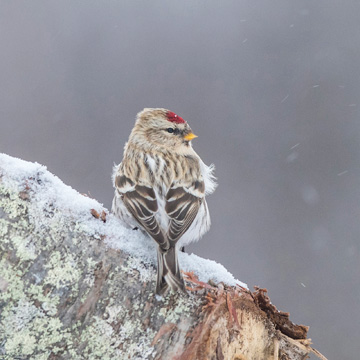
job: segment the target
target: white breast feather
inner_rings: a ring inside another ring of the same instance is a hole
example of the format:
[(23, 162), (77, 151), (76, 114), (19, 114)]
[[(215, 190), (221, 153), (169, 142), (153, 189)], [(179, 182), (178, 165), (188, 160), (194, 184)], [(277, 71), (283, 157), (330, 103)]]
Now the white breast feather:
[(205, 195), (208, 195), (214, 192), (217, 186), (216, 179), (214, 175), (215, 166), (212, 164), (209, 166), (205, 165), (201, 159), (199, 159), (201, 173), (204, 179), (205, 187)]

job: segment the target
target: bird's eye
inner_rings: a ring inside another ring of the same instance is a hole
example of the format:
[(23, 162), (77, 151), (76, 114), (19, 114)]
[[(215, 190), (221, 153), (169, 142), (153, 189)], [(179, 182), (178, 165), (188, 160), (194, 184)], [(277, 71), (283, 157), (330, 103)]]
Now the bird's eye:
[(174, 129), (173, 128), (168, 128), (167, 130), (169, 133), (173, 133), (174, 131)]

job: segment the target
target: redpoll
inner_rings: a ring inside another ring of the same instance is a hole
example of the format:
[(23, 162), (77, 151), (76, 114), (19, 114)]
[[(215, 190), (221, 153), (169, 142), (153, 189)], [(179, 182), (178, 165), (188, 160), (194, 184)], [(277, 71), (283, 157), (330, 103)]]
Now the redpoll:
[(125, 146), (122, 162), (114, 168), (113, 179), (115, 191), (112, 207), (112, 212), (128, 226), (134, 228), (138, 227), (152, 237), (157, 244), (158, 263), (156, 294), (163, 294), (169, 287), (174, 291), (179, 290), (186, 292), (183, 278), (179, 266), (177, 256), (178, 248), (199, 239), (210, 228), (210, 218), (205, 196), (213, 192), (216, 186), (213, 174), (213, 166), (207, 167), (192, 148), (191, 141), (195, 136), (187, 122), (171, 111), (161, 108), (155, 109), (147, 108), (138, 114), (135, 125)]

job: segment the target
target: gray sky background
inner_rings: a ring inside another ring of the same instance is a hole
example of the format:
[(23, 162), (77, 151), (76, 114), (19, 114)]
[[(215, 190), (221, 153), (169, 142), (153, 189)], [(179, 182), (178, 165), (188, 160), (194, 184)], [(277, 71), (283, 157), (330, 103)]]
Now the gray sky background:
[(157, 1), (76, 1), (0, 0), (0, 152), (41, 163), (65, 182), (81, 192), (88, 192), (110, 209), (113, 191), (110, 179), (113, 164), (121, 161), (123, 146), (134, 123), (136, 113), (145, 107), (163, 107), (171, 109), (188, 121), (199, 138), (193, 141), (194, 148), (207, 164), (215, 163), (219, 187), (208, 200), (213, 223), (211, 230), (201, 241), (187, 249), (203, 257), (217, 260), (250, 287), (257, 285), (268, 288), (272, 302), (281, 310), (290, 312), (294, 322), (310, 325), (310, 334), (315, 346), (330, 359), (359, 359), (360, 287), (360, 167), (360, 114), (360, 5), (359, 1), (311, 0)]

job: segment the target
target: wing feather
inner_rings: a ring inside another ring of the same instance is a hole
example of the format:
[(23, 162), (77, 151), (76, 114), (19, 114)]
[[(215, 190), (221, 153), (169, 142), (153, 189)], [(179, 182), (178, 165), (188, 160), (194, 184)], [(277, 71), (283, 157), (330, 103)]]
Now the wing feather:
[(115, 182), (118, 191), (124, 204), (128, 210), (137, 221), (159, 245), (164, 250), (168, 249), (169, 245), (166, 237), (160, 227), (155, 217), (155, 215), (158, 210), (158, 204), (154, 190), (150, 187), (140, 185), (136, 185), (129, 179), (123, 175), (116, 178)]
[(198, 212), (202, 202), (202, 198), (194, 195), (189, 192), (189, 189), (185, 189), (184, 187), (176, 187), (169, 190), (166, 197), (166, 203), (165, 208), (166, 212), (170, 219), (170, 222), (167, 234), (167, 237), (170, 243), (170, 245), (174, 245), (189, 228), (193, 222)]

